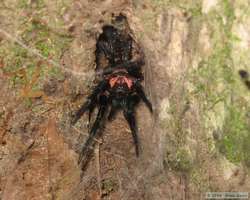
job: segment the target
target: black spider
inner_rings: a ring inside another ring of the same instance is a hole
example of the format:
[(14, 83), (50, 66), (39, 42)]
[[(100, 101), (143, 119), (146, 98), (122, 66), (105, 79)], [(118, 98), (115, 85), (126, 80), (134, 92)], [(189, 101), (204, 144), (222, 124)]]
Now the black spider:
[[(96, 60), (97, 70), (102, 70), (102, 79), (93, 90), (91, 94), (87, 98), (87, 100), (76, 113), (73, 117), (72, 122), (74, 125), (87, 110), (89, 113), (89, 121), (95, 107), (98, 107), (98, 112), (93, 125), (90, 131), (89, 136), (80, 154), (79, 162), (80, 164), (91, 151), (91, 147), (94, 143), (95, 139), (100, 133), (99, 129), (103, 121), (106, 117), (106, 112), (109, 112), (107, 119), (109, 120), (113, 119), (117, 111), (121, 109), (130, 127), (132, 134), (135, 146), (136, 155), (139, 156), (139, 145), (135, 115), (135, 108), (141, 99), (152, 113), (152, 106), (150, 102), (147, 98), (143, 90), (143, 88), (140, 82), (144, 79), (141, 71), (141, 67), (144, 63), (144, 59), (141, 55), (139, 59), (133, 60), (133, 54), (135, 42), (129, 33), (123, 28), (119, 29), (111, 25), (107, 25), (103, 27), (103, 33), (100, 35), (96, 45)], [(120, 14), (115, 20), (116, 23), (121, 24), (126, 21), (126, 17)], [(103, 68), (103, 60), (106, 60), (107, 66)]]

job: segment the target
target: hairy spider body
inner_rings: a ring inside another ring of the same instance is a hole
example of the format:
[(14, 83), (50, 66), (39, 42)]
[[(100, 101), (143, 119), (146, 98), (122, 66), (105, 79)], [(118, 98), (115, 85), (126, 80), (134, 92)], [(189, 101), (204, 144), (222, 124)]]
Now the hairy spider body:
[[(147, 98), (143, 90), (143, 88), (140, 82), (144, 79), (141, 70), (141, 66), (145, 63), (141, 55), (138, 60), (133, 59), (133, 46), (135, 43), (131, 35), (122, 30), (120, 30), (110, 25), (103, 26), (103, 33), (100, 35), (96, 45), (96, 69), (99, 70), (102, 68), (102, 79), (93, 90), (91, 94), (87, 98), (87, 100), (76, 113), (73, 118), (72, 123), (76, 123), (83, 114), (87, 111), (89, 112), (89, 120), (90, 120), (94, 109), (98, 106), (98, 113), (90, 131), (89, 136), (84, 146), (80, 155), (79, 162), (82, 162), (88, 155), (91, 151), (89, 147), (93, 145), (95, 140), (94, 139), (100, 135), (102, 131), (97, 131), (106, 117), (106, 113), (108, 112), (107, 120), (113, 119), (118, 110), (122, 110), (123, 114), (129, 125), (133, 138), (135, 146), (136, 155), (139, 156), (139, 142), (137, 134), (137, 129), (135, 115), (135, 108), (141, 99), (152, 113), (152, 106), (150, 102)], [(120, 22), (126, 20), (126, 17), (119, 15), (115, 21)], [(107, 66), (103, 67), (102, 60), (105, 59), (108, 64)]]
[(132, 59), (132, 45), (133, 41), (132, 37), (128, 34), (124, 34), (114, 27), (110, 25), (105, 25), (103, 28), (103, 32), (100, 36), (97, 43), (96, 48), (96, 59), (97, 67), (99, 67), (100, 63), (99, 64), (100, 58), (104, 53), (104, 55), (108, 60), (111, 67), (113, 67), (118, 64), (122, 64), (125, 62), (123, 61), (128, 61)]

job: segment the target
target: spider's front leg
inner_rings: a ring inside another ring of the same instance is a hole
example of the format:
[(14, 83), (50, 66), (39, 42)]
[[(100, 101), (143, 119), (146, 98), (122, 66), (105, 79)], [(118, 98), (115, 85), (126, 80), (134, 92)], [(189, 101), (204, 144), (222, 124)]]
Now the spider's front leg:
[(95, 87), (92, 93), (92, 94), (87, 97), (87, 100), (75, 114), (74, 114), (72, 119), (71, 124), (75, 124), (88, 109), (89, 111), (89, 121), (90, 119), (91, 114), (97, 103), (97, 96), (107, 88), (108, 84), (107, 80), (103, 80)]
[(144, 79), (143, 75), (141, 71), (141, 68), (145, 63), (143, 59), (137, 59), (139, 60), (131, 61), (130, 61), (124, 64), (124, 65), (126, 69), (129, 74), (130, 75), (138, 79), (138, 80), (142, 80)]
[(98, 132), (99, 127), (100, 128), (102, 120), (104, 119), (105, 113), (107, 109), (108, 105), (108, 100), (107, 96), (103, 95), (102, 94), (99, 98), (99, 104), (100, 104), (97, 116), (95, 121), (93, 125), (89, 134), (89, 136), (84, 145), (82, 149), (80, 154), (78, 163), (81, 163), (83, 169), (85, 168), (88, 162), (88, 160), (93, 151), (93, 146), (98, 133), (101, 133), (100, 131)]

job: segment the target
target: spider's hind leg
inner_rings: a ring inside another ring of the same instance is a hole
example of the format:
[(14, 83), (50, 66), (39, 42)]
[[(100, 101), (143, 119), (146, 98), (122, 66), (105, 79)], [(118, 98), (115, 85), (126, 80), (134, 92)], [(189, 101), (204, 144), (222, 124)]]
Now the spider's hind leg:
[(135, 147), (136, 155), (138, 158), (139, 154), (139, 144), (138, 131), (136, 123), (135, 115), (135, 111), (134, 108), (137, 104), (139, 101), (139, 97), (136, 95), (132, 95), (134, 96), (130, 96), (127, 98), (126, 107), (125, 107), (123, 112), (124, 116), (128, 123), (132, 134)]
[(89, 111), (89, 120), (90, 120), (92, 112), (95, 107), (97, 103), (97, 98), (98, 94), (99, 94), (105, 90), (108, 84), (106, 80), (103, 80), (95, 87), (92, 93), (92, 94), (87, 97), (87, 100), (81, 107), (73, 116), (72, 121), (71, 119), (71, 124), (75, 124), (83, 115), (88, 109)]
[(119, 108), (119, 103), (116, 99), (112, 99), (110, 113), (109, 111), (108, 119), (109, 121), (113, 120)]
[(100, 134), (101, 132), (97, 130), (100, 128), (102, 120), (104, 119), (107, 108), (108, 103), (107, 98), (105, 95), (101, 95), (99, 99), (100, 103), (100, 104), (97, 116), (95, 121), (93, 125), (89, 134), (89, 136), (84, 145), (80, 154), (78, 163), (81, 163), (82, 165), (82, 169), (84, 169), (87, 165), (90, 157), (93, 152), (93, 147), (95, 143), (95, 139), (98, 135), (98, 133)]

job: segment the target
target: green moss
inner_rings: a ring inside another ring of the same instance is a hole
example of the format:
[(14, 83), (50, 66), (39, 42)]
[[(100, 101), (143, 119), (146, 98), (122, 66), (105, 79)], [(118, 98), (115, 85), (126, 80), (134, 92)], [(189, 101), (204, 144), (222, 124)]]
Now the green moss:
[(235, 163), (239, 163), (240, 161), (244, 161), (246, 160), (248, 162), (250, 156), (250, 152), (246, 145), (250, 143), (250, 128), (248, 124), (247, 123), (246, 113), (244, 112), (239, 108), (235, 106), (230, 106), (228, 109), (228, 113), (226, 118), (225, 121), (223, 129), (223, 135), (221, 140), (217, 142), (218, 150), (219, 148), (220, 152), (224, 154), (228, 160)]
[(232, 34), (231, 30), (235, 18), (233, 8), (231, 4), (228, 0), (223, 0), (221, 3), (221, 10), (212, 10), (209, 14), (204, 17), (204, 22), (206, 23), (211, 34), (211, 42), (213, 50), (211, 54), (206, 58), (205, 58), (199, 63), (198, 68), (194, 73), (193, 78), (196, 88), (194, 93), (203, 103), (202, 107), (205, 111), (211, 110), (218, 103), (222, 101), (226, 103), (230, 97), (236, 77), (235, 77), (233, 61), (232, 54), (232, 44), (235, 38)]
[(243, 138), (245, 138), (243, 141), (243, 160), (246, 166), (250, 168), (250, 144), (249, 146), (250, 142), (250, 126), (248, 123), (248, 127), (246, 127), (248, 131), (247, 135)]
[(36, 47), (40, 52), (43, 56), (48, 57), (50, 54), (52, 50), (50, 45), (46, 40), (45, 42), (41, 41), (42, 42), (38, 42), (36, 45)]
[(62, 70), (57, 67), (51, 67), (48, 71), (49, 76), (52, 77), (57, 78), (59, 80), (63, 80), (64, 78), (64, 73), (61, 71)]
[(18, 6), (20, 8), (27, 8), (29, 4), (28, 5), (28, 0), (20, 0)]
[(207, 172), (203, 171), (202, 167), (196, 168), (194, 168), (190, 173), (190, 182), (196, 186), (200, 192), (208, 192), (210, 190), (210, 186), (208, 178), (206, 177), (206, 173)]
[(24, 98), (24, 105), (28, 108), (32, 108), (32, 106), (33, 104), (31, 99), (29, 98)]
[(217, 151), (223, 154), (229, 160), (235, 163), (244, 162), (249, 163), (250, 151), (247, 144), (250, 142), (250, 128), (247, 122), (247, 110), (249, 107), (245, 96), (245, 92), (239, 82), (239, 77), (237, 71), (237, 66), (234, 65), (235, 56), (233, 50), (233, 45), (241, 40), (231, 32), (235, 21), (235, 17), (233, 4), (228, 0), (221, 0), (216, 9), (211, 10), (208, 14), (203, 17), (204, 22), (207, 26), (210, 33), (210, 42), (212, 51), (209, 56), (205, 55), (203, 59), (199, 64), (197, 69), (192, 72), (192, 80), (195, 87), (193, 95), (200, 102), (200, 106), (202, 109), (203, 117), (202, 121), (206, 132), (212, 132), (218, 129), (222, 131), (220, 140), (216, 142)]
[(40, 18), (38, 16), (37, 18), (32, 20), (32, 23), (27, 23), (27, 28), (23, 31), (22, 35), (22, 39), (27, 42), (28, 42), (37, 49), (38, 49), (41, 54), (45, 57), (53, 57), (54, 60), (58, 60), (61, 54), (61, 53), (68, 45), (71, 42), (72, 38), (68, 37), (65, 35), (60, 35), (53, 31), (48, 27), (48, 25), (42, 23)]
[(177, 151), (176, 156), (176, 168), (181, 170), (182, 171), (187, 171), (191, 169), (192, 167), (191, 156), (187, 153), (185, 149), (179, 149), (181, 150)]
[(112, 192), (117, 190), (118, 188), (119, 187), (117, 182), (111, 179), (106, 179), (102, 180), (102, 186), (101, 184), (102, 189), (105, 194), (103, 195), (106, 195)]
[(184, 172), (189, 172), (193, 167), (193, 159), (190, 153), (186, 149), (182, 147), (179, 147), (172, 152), (167, 154), (165, 158), (165, 163), (166, 167), (167, 167), (174, 170)]
[[(21, 91), (25, 84), (29, 84), (33, 74), (37, 67), (38, 62), (40, 62), (41, 58), (33, 54), (34, 50), (40, 53), (44, 58), (48, 58), (59, 64), (62, 53), (68, 46), (72, 40), (72, 38), (67, 36), (67, 34), (59, 33), (53, 27), (62, 27), (63, 23), (60, 19), (61, 13), (61, 5), (66, 6), (61, 2), (57, 3), (58, 14), (54, 13), (54, 15), (57, 15), (56, 21), (52, 21), (56, 18), (51, 17), (51, 13), (48, 10), (48, 2), (43, 0), (30, 1), (26, 0), (21, 0), (19, 1), (15, 2), (16, 9), (14, 14), (9, 13), (9, 18), (16, 23), (15, 30), (13, 30), (17, 35), (16, 37), (28, 47), (30, 47), (30, 50), (24, 48), (18, 44), (10, 41), (5, 40), (1, 42), (0, 51), (0, 57), (3, 58), (4, 64), (3, 71), (9, 75), (10, 85), (14, 88)], [(51, 66), (45, 62), (44, 62), (37, 81), (32, 86), (32, 90), (39, 90), (45, 80), (51, 76), (61, 79), (63, 78), (63, 74), (57, 66)], [(16, 17), (16, 13), (24, 13), (17, 18)], [(18, 72), (22, 69), (22, 73)], [(54, 25), (50, 27), (51, 23)], [(25, 71), (25, 77), (23, 74)]]
[(162, 12), (166, 12), (166, 10), (175, 8), (178, 9), (189, 16), (197, 17), (202, 15), (201, 14), (201, 1), (199, 0), (194, 0), (191, 2), (184, 1), (160, 0), (150, 0), (150, 2), (146, 5), (148, 5), (147, 9), (143, 10), (140, 15), (144, 28), (145, 33), (149, 35), (152, 39), (155, 35), (155, 31), (157, 31), (159, 27), (158, 26), (157, 19)]
[(195, 17), (201, 16), (202, 14), (202, 1), (200, 0), (163, 0), (151, 0), (152, 4), (153, 5), (157, 8), (159, 9), (163, 9), (176, 8), (181, 10), (190, 16)]
[(37, 9), (41, 9), (45, 7), (45, 3), (44, 0), (28, 1), (30, 0), (19, 0), (18, 7), (19, 8), (26, 9), (30, 8)]

